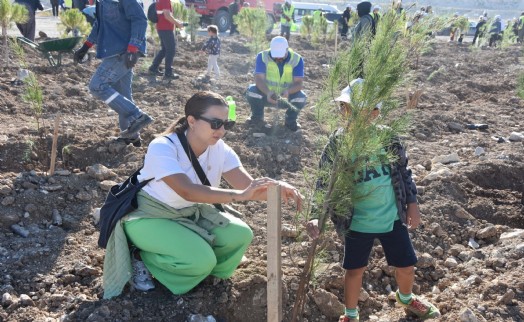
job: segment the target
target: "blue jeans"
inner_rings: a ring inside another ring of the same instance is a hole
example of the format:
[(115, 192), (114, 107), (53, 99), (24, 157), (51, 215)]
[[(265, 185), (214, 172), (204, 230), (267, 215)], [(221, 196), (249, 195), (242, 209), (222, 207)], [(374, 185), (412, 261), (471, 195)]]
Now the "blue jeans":
[[(261, 92), (255, 84), (251, 84), (248, 89), (246, 95), (247, 100), (250, 105), (252, 114), (251, 116), (252, 120), (263, 120), (264, 116), (264, 106), (270, 106), (267, 100), (266, 95)], [(296, 122), (299, 112), (306, 104), (307, 95), (302, 91), (300, 91), (293, 94), (289, 94), (288, 101), (294, 105), (297, 110), (288, 108), (286, 111), (286, 116), (285, 120), (286, 124)]]
[(112, 109), (118, 113), (119, 117), (119, 126), (122, 132), (129, 127), (129, 124), (144, 113), (134, 104), (132, 97), (132, 91), (131, 86), (133, 75), (132, 69), (128, 69), (122, 56), (118, 55), (103, 59), (91, 80), (89, 86), (90, 93), (97, 98), (104, 101)]
[(161, 50), (157, 54), (154, 59), (151, 66), (150, 65), (150, 70), (154, 71), (158, 70), (160, 64), (165, 57), (165, 76), (173, 76), (172, 66), (176, 52), (176, 42), (175, 38), (174, 31), (170, 30), (157, 30), (160, 39), (161, 45)]

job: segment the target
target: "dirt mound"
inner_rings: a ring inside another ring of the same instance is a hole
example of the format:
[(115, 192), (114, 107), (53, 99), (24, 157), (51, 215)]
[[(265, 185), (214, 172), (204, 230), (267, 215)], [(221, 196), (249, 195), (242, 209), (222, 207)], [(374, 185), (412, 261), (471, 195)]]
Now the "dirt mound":
[[(182, 77), (168, 85), (146, 74), (147, 64), (143, 61), (135, 71), (134, 100), (157, 120), (144, 135), (145, 144), (139, 148), (122, 145), (111, 140), (118, 132), (115, 114), (88, 93), (87, 84), (98, 63), (74, 66), (68, 56), (60, 69), (46, 66), (37, 54), (28, 54), (29, 68), (37, 74), (44, 93), (44, 113), (37, 131), (34, 113), (21, 98), (23, 87), (10, 84), (17, 67), (0, 69), (0, 156), (0, 190), (2, 207), (0, 213), (0, 291), (3, 295), (0, 310), (0, 321), (184, 321), (193, 313), (211, 314), (221, 321), (264, 320), (266, 315), (266, 235), (265, 204), (252, 202), (235, 205), (254, 232), (255, 238), (246, 255), (248, 259), (230, 280), (219, 281), (209, 278), (186, 296), (174, 296), (160, 284), (151, 293), (137, 293), (126, 289), (122, 295), (112, 300), (101, 300), (101, 282), (104, 252), (96, 244), (98, 236), (92, 213), (103, 202), (109, 182), (122, 180), (141, 164), (148, 143), (182, 113), (185, 101), (197, 90), (208, 89), (236, 98), (239, 124), (226, 138), (251, 174), (285, 179), (306, 190), (308, 186), (308, 175), (317, 165), (321, 140), (328, 134), (315, 122), (312, 110), (308, 107), (299, 115), (303, 130), (293, 133), (282, 127), (283, 111), (269, 111), (265, 119), (274, 123), (273, 130), (247, 127), (244, 122), (251, 112), (243, 95), (252, 78), (254, 62), (244, 38), (224, 37), (221, 60), (222, 80), (206, 83), (198, 80), (206, 66), (206, 57), (195, 55), (199, 45), (179, 43), (175, 69)], [(412, 125), (406, 140), (419, 193), (424, 226), (411, 233), (418, 256), (415, 291), (426, 296), (441, 309), (444, 321), (456, 321), (474, 315), (478, 321), (522, 321), (524, 309), (524, 243), (524, 144), (507, 140), (511, 133), (524, 131), (523, 102), (514, 95), (523, 51), (519, 46), (503, 50), (473, 50), (469, 47), (437, 42), (421, 60), (419, 69), (411, 72), (416, 81), (408, 93), (421, 88), (423, 93), (418, 109), (412, 110)], [(307, 321), (335, 321), (343, 294), (343, 272), (339, 265), (343, 247), (334, 233), (328, 233), (325, 249), (309, 291), (306, 312)], [(364, 279), (360, 305), (362, 319), (386, 321), (409, 321), (387, 296), (396, 288), (393, 269), (386, 264), (381, 247), (376, 246)], [(285, 321), (289, 321), (301, 270), (310, 243), (301, 236), (283, 238), (284, 305)], [(314, 48), (309, 42), (293, 38), (290, 45), (305, 58), (308, 106), (313, 106), (328, 71), (332, 48)], [(47, 176), (53, 117), (60, 115), (61, 127), (58, 143), (58, 173), (53, 176)], [(100, 163), (114, 172), (102, 181), (87, 173), (86, 168)], [(285, 208), (283, 222), (292, 229), (299, 224), (291, 208)], [(456, 153), (457, 161), (443, 164), (432, 159)], [(466, 124), (489, 124), (486, 130), (469, 130)], [(399, 91), (398, 95), (402, 100), (407, 93)]]

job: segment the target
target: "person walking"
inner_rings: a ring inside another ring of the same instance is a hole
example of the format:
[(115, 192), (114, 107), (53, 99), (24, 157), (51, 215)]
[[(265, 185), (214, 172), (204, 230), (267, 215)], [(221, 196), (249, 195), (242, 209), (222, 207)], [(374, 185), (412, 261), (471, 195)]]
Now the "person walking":
[(92, 30), (82, 47), (75, 52), (74, 57), (75, 62), (82, 62), (89, 49), (96, 44), (97, 52), (95, 57), (102, 59), (89, 84), (89, 91), (95, 97), (101, 100), (118, 113), (120, 130), (119, 141), (136, 146), (141, 146), (140, 131), (153, 122), (153, 118), (138, 108), (133, 101), (132, 96), (133, 67), (137, 64), (139, 57), (143, 57), (146, 52), (146, 37), (147, 19), (141, 2), (137, 0), (129, 0), (117, 2), (110, 0), (99, 0), (98, 5), (98, 13)]
[(284, 36), (288, 42), (290, 37), (291, 26), (294, 22), (294, 7), (291, 2), (291, 0), (285, 0), (285, 2), (282, 8), (281, 23), (281, 31), (280, 36)]
[(50, 2), (52, 9), (52, 13), (55, 17), (59, 15), (59, 0), (51, 0)]
[(151, 65), (149, 68), (149, 73), (153, 75), (162, 75), (162, 72), (159, 71), (159, 67), (163, 59), (165, 62), (165, 66), (163, 76), (163, 80), (168, 81), (179, 79), (179, 75), (173, 72), (172, 66), (176, 52), (176, 40), (174, 30), (175, 26), (180, 29), (185, 25), (182, 21), (175, 19), (172, 13), (172, 6), (170, 0), (157, 0), (156, 5), (157, 15), (158, 21), (156, 25), (157, 32), (160, 39), (161, 48), (155, 56)]
[(15, 3), (25, 6), (28, 11), (28, 20), (24, 23), (16, 23), (17, 27), (21, 33), (23, 37), (27, 38), (33, 41), (35, 40), (36, 26), (35, 13), (37, 9), (42, 11), (44, 9), (40, 1), (41, 0), (15, 0)]
[[(233, 275), (253, 237), (253, 232), (247, 224), (237, 217), (221, 209), (221, 204), (245, 201), (267, 201), (267, 188), (276, 185), (281, 185), (281, 198), (286, 201), (291, 200), (300, 211), (303, 198), (296, 188), (284, 182), (264, 177), (255, 179), (244, 168), (238, 156), (232, 148), (224, 142), (223, 137), (233, 124), (228, 118), (228, 105), (224, 98), (214, 92), (197, 92), (185, 103), (184, 116), (175, 121), (165, 132), (150, 143), (138, 178), (139, 182), (151, 179), (138, 194), (138, 208), (129, 214), (116, 225), (109, 239), (104, 265), (104, 298), (109, 298), (120, 294), (127, 281), (138, 290), (147, 291), (156, 287), (150, 274), (174, 294), (179, 295), (189, 292), (209, 275), (225, 280)], [(232, 188), (220, 188), (222, 178)], [(133, 246), (130, 252), (128, 244)], [(200, 168), (202, 175), (195, 167)]]
[(207, 29), (209, 37), (208, 41), (202, 46), (201, 51), (205, 52), (208, 56), (208, 66), (206, 76), (207, 79), (211, 78), (212, 73), (214, 70), (217, 81), (220, 76), (220, 70), (218, 64), (218, 58), (220, 54), (221, 41), (218, 36), (218, 27), (215, 25), (209, 25)]
[[(379, 155), (370, 159), (370, 166), (355, 173), (356, 186), (353, 207), (343, 211), (346, 213), (334, 213), (331, 218), (340, 237), (344, 239), (344, 247), (343, 268), (345, 269), (344, 314), (339, 318), (339, 322), (359, 322), (358, 302), (363, 277), (375, 239), (380, 240), (388, 265), (395, 267), (395, 276), (398, 287), (395, 296), (398, 304), (421, 319), (436, 318), (440, 316), (440, 312), (434, 305), (419, 298), (412, 293), (415, 275), (414, 265), (418, 261), (407, 230), (417, 228), (421, 221), (416, 197), (417, 191), (411, 173), (407, 166), (408, 161), (405, 148), (398, 139), (393, 139), (390, 144), (382, 149)], [(344, 119), (354, 114), (352, 96), (362, 89), (364, 79), (354, 79), (335, 100)], [(320, 158), (320, 169), (329, 170), (337, 156), (338, 141), (342, 139), (346, 129), (341, 127), (331, 136)], [(376, 126), (378, 131), (387, 128), (374, 125), (374, 121), (380, 116), (381, 104), (378, 104), (371, 109), (364, 108), (358, 113), (368, 113), (368, 126)], [(319, 237), (318, 212), (313, 212), (313, 219), (307, 222), (306, 229), (309, 236), (315, 239)], [(381, 162), (388, 151), (398, 156), (397, 161), (390, 164)], [(327, 188), (326, 179), (319, 179), (316, 186), (320, 189)], [(347, 127), (351, 126), (349, 121)]]
[(351, 19), (352, 12), (352, 8), (351, 4), (347, 4), (345, 9), (340, 20), (341, 22), (342, 28), (341, 33), (341, 37), (346, 38), (349, 30), (349, 22)]
[(359, 17), (359, 21), (355, 27), (353, 31), (353, 40), (356, 41), (365, 34), (370, 33), (373, 37), (376, 32), (376, 26), (375, 22), (373, 18), (370, 14), (372, 6), (370, 2), (366, 1), (362, 1), (357, 6), (357, 12)]
[(524, 12), (522, 12), (518, 20), (518, 41), (519, 43), (523, 43), (524, 41)]
[(381, 12), (380, 14), (381, 7), (379, 5), (375, 5), (373, 8), (372, 16), (374, 20), (376, 26), (376, 23), (377, 25), (379, 21), (382, 16)]
[(237, 25), (234, 20), (234, 17), (237, 16), (240, 10), (240, 6), (239, 4), (240, 0), (234, 0), (229, 6), (229, 13), (231, 17), (231, 22), (230, 33), (229, 35), (231, 36), (235, 34), (239, 34), (238, 30), (237, 29)]
[(489, 47), (496, 47), (496, 43), (502, 39), (502, 34), (501, 36), (502, 30), (502, 24), (501, 17), (500, 15), (496, 15), (492, 24), (491, 23), (489, 34), (490, 32)]
[(482, 32), (483, 27), (486, 23), (486, 21), (483, 15), (482, 14), (479, 18), (479, 20), (476, 26), (476, 29), (472, 43), (474, 46), (477, 42), (477, 40), (483, 36), (483, 30)]
[(290, 130), (294, 132), (300, 129), (300, 124), (297, 122), (298, 114), (306, 104), (306, 95), (303, 91), (304, 67), (304, 63), (302, 57), (289, 48), (286, 38), (279, 36), (273, 38), (270, 44), (270, 48), (257, 54), (255, 68), (255, 84), (251, 84), (247, 90), (246, 97), (251, 109), (251, 117), (247, 120), (247, 124), (254, 125), (264, 124), (264, 107), (269, 105), (281, 108), (286, 108), (285, 126)]

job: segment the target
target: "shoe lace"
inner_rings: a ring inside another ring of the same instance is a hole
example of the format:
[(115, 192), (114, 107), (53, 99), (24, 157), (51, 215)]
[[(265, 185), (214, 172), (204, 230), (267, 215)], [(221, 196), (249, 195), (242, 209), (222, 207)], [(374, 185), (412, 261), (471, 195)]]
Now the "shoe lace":
[(413, 299), (412, 303), (410, 303), (409, 307), (415, 311), (420, 312), (418, 313), (425, 314), (429, 309), (429, 308), (426, 304), (421, 301), (417, 299)]
[(152, 278), (149, 272), (145, 266), (143, 262), (136, 260), (133, 266), (133, 267), (135, 275), (135, 279), (139, 281), (147, 281), (152, 280)]

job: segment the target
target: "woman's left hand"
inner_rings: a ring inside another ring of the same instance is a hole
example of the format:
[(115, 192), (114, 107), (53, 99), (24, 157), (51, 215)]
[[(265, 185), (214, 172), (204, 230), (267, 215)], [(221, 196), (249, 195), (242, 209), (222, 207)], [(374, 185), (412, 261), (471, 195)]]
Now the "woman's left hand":
[(281, 181), (279, 181), (279, 185), (281, 186), (281, 197), (284, 201), (287, 206), (290, 199), (293, 200), (296, 206), (298, 211), (301, 211), (302, 207), (302, 203), (304, 199), (304, 197), (298, 190), (298, 189), (285, 182)]

